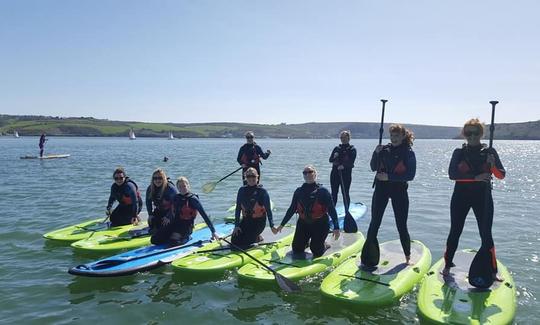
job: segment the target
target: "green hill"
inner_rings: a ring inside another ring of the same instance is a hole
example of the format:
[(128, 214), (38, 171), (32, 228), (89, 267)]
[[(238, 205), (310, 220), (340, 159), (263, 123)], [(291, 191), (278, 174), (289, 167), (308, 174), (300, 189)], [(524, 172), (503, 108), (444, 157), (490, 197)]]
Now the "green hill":
[[(127, 137), (129, 130), (133, 129), (137, 137), (166, 137), (171, 130), (176, 138), (183, 137), (201, 138), (212, 137), (243, 137), (245, 130), (253, 130), (258, 137), (285, 138), (336, 138), (340, 130), (351, 130), (354, 138), (378, 138), (379, 123), (353, 122), (287, 124), (284, 123), (274, 125), (260, 124), (232, 123), (152, 123), (121, 121), (113, 121), (88, 117), (67, 117), (0, 115), (0, 133), (4, 135), (12, 134), (16, 131), (22, 136), (31, 136), (40, 135), (43, 131), (49, 135), (64, 136), (106, 136)], [(540, 121), (523, 123), (497, 124), (496, 139), (540, 139)], [(459, 137), (460, 128), (452, 127), (421, 125), (414, 125), (410, 124), (406, 126), (411, 129), (417, 138), (430, 139), (447, 139)], [(386, 131), (390, 124), (385, 124)]]

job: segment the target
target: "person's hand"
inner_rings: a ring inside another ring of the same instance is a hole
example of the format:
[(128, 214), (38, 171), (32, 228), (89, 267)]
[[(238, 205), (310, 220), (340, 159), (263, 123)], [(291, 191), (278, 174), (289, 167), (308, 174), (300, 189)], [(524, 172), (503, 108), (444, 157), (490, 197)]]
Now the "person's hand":
[(277, 233), (281, 232), (281, 231), (283, 227), (284, 226), (279, 225), (281, 226), (276, 227), (272, 227), (272, 231), (274, 235), (277, 235)]
[(495, 156), (491, 153), (490, 152), (487, 156), (487, 157), (486, 161), (490, 168), (494, 166), (495, 164)]
[(377, 145), (377, 148), (376, 146), (375, 151), (377, 154), (381, 152), (383, 148), (383, 145)]
[(270, 155), (271, 154), (271, 150), (269, 149), (266, 151), (267, 155)]
[(162, 220), (162, 225), (165, 226), (169, 224), (170, 224), (170, 219), (167, 217), (163, 217)]
[(340, 236), (340, 231), (339, 229), (335, 229), (334, 228), (333, 233), (334, 240), (338, 240), (338, 239)]
[(384, 172), (378, 172), (376, 175), (377, 180), (382, 181), (388, 181), (388, 174)]
[(236, 226), (233, 231), (232, 235), (234, 236), (238, 236), (241, 232), (242, 234), (242, 229), (240, 227)]
[(220, 240), (221, 239), (219, 235), (215, 232), (212, 233), (212, 238), (216, 240)]
[(339, 155), (338, 151), (337, 153), (336, 151), (333, 156), (335, 158), (337, 158)]
[(137, 216), (133, 216), (135, 217), (132, 217), (131, 221), (132, 225), (138, 225), (138, 224), (140, 220), (141, 219)]
[(476, 175), (474, 179), (477, 181), (482, 181), (487, 182), (491, 180), (491, 173), (480, 173), (482, 174)]
[(342, 165), (340, 165), (336, 168), (339, 170), (343, 170), (344, 168), (344, 166)]

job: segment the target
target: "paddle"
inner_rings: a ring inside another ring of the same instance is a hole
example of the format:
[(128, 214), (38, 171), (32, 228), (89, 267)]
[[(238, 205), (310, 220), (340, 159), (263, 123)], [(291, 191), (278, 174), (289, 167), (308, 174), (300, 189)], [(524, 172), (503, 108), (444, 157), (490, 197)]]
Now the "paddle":
[[(382, 110), (380, 126), (379, 131), (379, 140), (378, 144), (381, 145), (382, 143), (382, 138), (384, 131), (384, 125), (383, 127), (384, 121), (385, 109), (385, 105), (388, 100), (384, 99), (381, 99), (382, 105)], [(376, 176), (373, 181), (372, 188), (374, 188), (376, 184)], [(378, 156), (377, 155), (377, 160), (379, 159), (380, 152)], [(379, 165), (379, 161), (377, 161), (377, 167)]]
[(360, 280), (374, 283), (386, 286), (390, 286), (390, 284), (375, 280), (363, 277), (351, 275), (343, 274), (338, 274), (341, 276), (352, 278)]
[(301, 288), (295, 283), (289, 279), (283, 276), (250, 254), (243, 249), (223, 238), (221, 239), (231, 246), (240, 251), (262, 266), (273, 274), (280, 288), (289, 293), (296, 292), (300, 292)]
[(90, 231), (94, 233), (99, 230), (106, 228), (110, 228), (110, 226), (111, 225), (107, 224), (107, 220), (110, 218), (110, 214), (107, 214), (106, 218), (102, 221), (96, 223), (91, 226), (74, 226), (75, 228), (80, 229), (86, 231)]
[[(160, 250), (147, 254), (130, 257), (126, 258), (110, 259), (103, 260), (95, 264), (95, 265), (91, 268), (95, 270), (107, 268), (119, 265), (128, 262), (148, 257), (162, 254), (168, 252), (177, 250), (188, 247), (200, 245), (205, 242), (209, 242), (209, 240), (198, 240), (198, 241), (188, 244), (170, 247), (170, 248)], [(88, 267), (84, 265), (80, 265), (75, 268), (85, 267), (86, 268)]]
[(356, 222), (353, 217), (349, 211), (349, 203), (351, 202), (347, 202), (345, 192), (345, 188), (341, 170), (338, 170), (340, 178), (341, 184), (341, 190), (345, 209), (344, 226), (344, 231), (347, 233), (355, 233), (359, 230), (358, 229)]
[(203, 185), (202, 190), (203, 188), (203, 192), (207, 194), (213, 191), (218, 183), (229, 177), (237, 172), (243, 168), (244, 167), (240, 167), (235, 170), (227, 175), (223, 177), (217, 181), (211, 182), (209, 182)]
[[(492, 254), (489, 248), (485, 247), (482, 245), (476, 254), (470, 266), (468, 276), (468, 280), (471, 285), (478, 288), (489, 288), (494, 282), (493, 276), (494, 270), (492, 264)], [(486, 187), (484, 203), (484, 214), (482, 224), (485, 230), (488, 225), (487, 225), (489, 201), (491, 194), (491, 180)], [(489, 143), (489, 149), (492, 148), (494, 133), (494, 125), (495, 107), (498, 103), (498, 101), (489, 101), (492, 107)]]

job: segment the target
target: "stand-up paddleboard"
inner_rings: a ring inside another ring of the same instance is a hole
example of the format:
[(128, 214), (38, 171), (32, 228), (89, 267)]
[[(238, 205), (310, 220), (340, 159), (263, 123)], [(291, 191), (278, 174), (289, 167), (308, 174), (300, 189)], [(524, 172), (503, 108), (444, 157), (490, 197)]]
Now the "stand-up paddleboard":
[(503, 278), (503, 282), (495, 282), (489, 289), (479, 289), (472, 286), (468, 283), (468, 277), (469, 267), (475, 255), (476, 250), (464, 250), (456, 252), (453, 262), (456, 266), (451, 268), (448, 277), (441, 274), (444, 264), (444, 259), (439, 260), (429, 271), (422, 282), (418, 295), (418, 310), (420, 317), (424, 320), (434, 323), (469, 324), (510, 324), (515, 317), (516, 307), (516, 289), (512, 278), (506, 267), (499, 261), (497, 261), (498, 275)]
[(51, 154), (53, 155), (35, 156), (28, 156), (30, 155), (25, 156), (21, 156), (20, 159), (40, 159), (38, 160), (51, 159), (66, 158), (70, 157), (70, 154)]
[[(151, 236), (147, 228), (146, 231), (140, 230), (126, 230), (122, 232), (114, 234), (98, 234), (88, 238), (74, 242), (70, 245), (77, 251), (83, 253), (105, 254), (118, 252), (124, 250), (128, 250), (150, 245)], [(206, 227), (206, 223), (194, 224), (194, 231)]]
[[(333, 241), (331, 233), (326, 241), (330, 246), (321, 257), (314, 258), (308, 247), (306, 248), (304, 256), (295, 256), (292, 251), (292, 247), (287, 245), (261, 257), (260, 260), (282, 275), (292, 280), (299, 280), (308, 276), (317, 274), (326, 270), (330, 267), (338, 265), (352, 255), (360, 251), (364, 243), (365, 239), (362, 233), (341, 233), (340, 239)], [(246, 280), (255, 282), (272, 283), (275, 281), (274, 274), (256, 263), (250, 263), (243, 266), (238, 270), (239, 280)], [(355, 220), (358, 220), (365, 215), (367, 210), (366, 206), (361, 203), (356, 203), (351, 205), (349, 210)], [(344, 209), (340, 209), (339, 223), (341, 228), (343, 227), (344, 213)]]
[[(233, 249), (227, 244), (223, 245), (219, 242), (215, 242), (205, 246), (189, 255), (176, 260), (172, 264), (173, 269), (179, 274), (191, 276), (198, 276), (202, 277), (207, 276), (216, 276), (223, 275), (226, 270), (242, 266), (251, 261), (251, 258), (240, 252)], [(257, 258), (269, 253), (279, 248), (291, 244), (293, 237), (294, 227), (289, 226), (283, 228), (281, 232), (275, 235), (271, 232), (271, 228), (267, 227), (262, 233), (263, 241), (260, 242), (247, 249), (248, 253)]]
[[(179, 258), (210, 242), (212, 234), (209, 227), (193, 232), (189, 241), (180, 246), (172, 247), (168, 245), (153, 245), (126, 252), (93, 262), (77, 266), (72, 268), (68, 271), (70, 274), (77, 275), (95, 277), (107, 277), (127, 275), (156, 268), (166, 264), (171, 263), (174, 259)], [(222, 235), (231, 232), (234, 226), (230, 224), (219, 224), (215, 226), (217, 232)]]
[(431, 266), (431, 255), (429, 249), (419, 241), (411, 241), (411, 259), (409, 264), (405, 264), (405, 257), (399, 240), (383, 242), (380, 246), (380, 264), (373, 270), (368, 271), (360, 269), (360, 254), (353, 256), (333, 270), (323, 281), (321, 285), (321, 291), (324, 296), (344, 302), (360, 305), (371, 306), (378, 306), (391, 304), (413, 289), (416, 284), (420, 282)]
[(43, 237), (52, 240), (66, 242), (74, 242), (90, 238), (94, 236), (98, 237), (101, 236), (116, 236), (141, 227), (142, 226), (124, 225), (125, 226), (110, 227), (110, 223), (101, 218), (58, 229), (44, 234)]

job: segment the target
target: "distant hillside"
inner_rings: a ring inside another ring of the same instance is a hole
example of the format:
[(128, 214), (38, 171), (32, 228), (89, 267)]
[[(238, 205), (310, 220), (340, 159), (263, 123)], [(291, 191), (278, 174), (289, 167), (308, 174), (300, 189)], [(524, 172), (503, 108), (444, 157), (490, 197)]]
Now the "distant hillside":
[[(271, 125), (261, 124), (231, 123), (152, 123), (121, 121), (113, 121), (88, 117), (68, 117), (0, 115), (0, 133), (4, 135), (13, 134), (16, 130), (21, 136), (30, 135), (38, 135), (45, 131), (48, 135), (69, 136), (112, 136), (127, 137), (129, 130), (133, 129), (137, 137), (166, 137), (171, 130), (176, 138), (183, 137), (201, 138), (212, 137), (238, 138), (243, 137), (245, 130), (253, 130), (258, 137), (285, 138), (336, 138), (341, 130), (351, 130), (354, 138), (378, 138), (379, 123), (351, 122), (284, 124)], [(506, 124), (497, 124), (496, 139), (540, 139), (540, 121), (533, 122)], [(413, 130), (417, 138), (430, 139), (447, 139), (459, 137), (460, 128), (452, 127), (421, 125), (406, 125)], [(386, 131), (389, 124), (385, 124)]]

